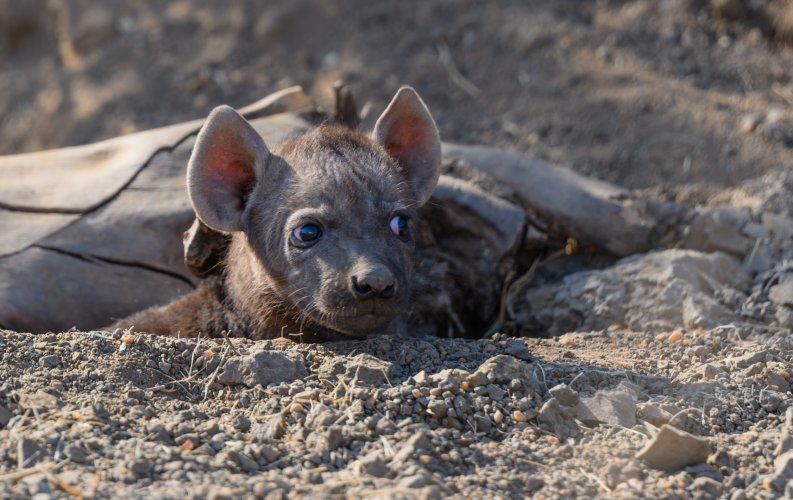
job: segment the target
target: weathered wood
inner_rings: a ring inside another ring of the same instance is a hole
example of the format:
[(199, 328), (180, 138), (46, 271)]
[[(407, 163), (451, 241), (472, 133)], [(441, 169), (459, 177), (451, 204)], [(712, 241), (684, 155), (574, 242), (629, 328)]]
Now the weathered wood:
[(14, 211), (0, 208), (0, 259), (7, 255), (13, 254), (26, 248), (43, 238), (66, 226), (79, 218), (80, 214), (39, 213)]
[(21, 253), (0, 259), (0, 326), (8, 329), (32, 332), (62, 331), (74, 326), (85, 328), (97, 327), (107, 323), (109, 317), (123, 317), (131, 312), (158, 303), (164, 303), (192, 289), (191, 285), (182, 278), (155, 271), (130, 263), (106, 261), (82, 255), (67, 255), (56, 249), (32, 247)]
[[(3, 178), (0, 188), (0, 208), (19, 211), (54, 213), (85, 213), (98, 207), (125, 187), (156, 152), (169, 149), (197, 131), (203, 122), (203, 118), (179, 124), (123, 136), (92, 144), (46, 151), (0, 157), (0, 174)], [(241, 113), (248, 119), (304, 109), (314, 109), (313, 101), (297, 86), (274, 94), (241, 109)]]
[(484, 173), (512, 188), (519, 197), (527, 210), (538, 215), (551, 227), (561, 234), (566, 234), (581, 241), (623, 256), (647, 250), (651, 245), (651, 235), (656, 223), (644, 210), (643, 203), (632, 200), (627, 191), (607, 183), (584, 177), (570, 170), (536, 159), (494, 148), (443, 143), (443, 157), (462, 160)]

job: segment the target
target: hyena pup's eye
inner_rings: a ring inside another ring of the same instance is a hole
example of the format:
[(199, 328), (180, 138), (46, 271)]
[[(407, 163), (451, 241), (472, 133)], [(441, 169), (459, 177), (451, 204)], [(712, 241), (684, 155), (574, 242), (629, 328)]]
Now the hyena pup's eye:
[(403, 215), (396, 215), (389, 221), (389, 227), (392, 233), (399, 237), (404, 239), (408, 238), (410, 234), (408, 224), (408, 218)]
[(296, 228), (291, 232), (291, 236), (294, 242), (302, 246), (304, 246), (312, 244), (319, 240), (322, 235), (322, 230), (317, 224), (306, 224)]

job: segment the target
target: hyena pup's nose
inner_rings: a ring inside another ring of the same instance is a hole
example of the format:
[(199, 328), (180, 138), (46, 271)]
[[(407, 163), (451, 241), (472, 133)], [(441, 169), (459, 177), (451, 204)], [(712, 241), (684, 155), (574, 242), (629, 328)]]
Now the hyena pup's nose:
[(353, 293), (359, 300), (363, 300), (376, 297), (387, 299), (393, 297), (396, 291), (396, 281), (392, 272), (384, 266), (369, 266), (359, 270), (351, 277), (351, 289)]

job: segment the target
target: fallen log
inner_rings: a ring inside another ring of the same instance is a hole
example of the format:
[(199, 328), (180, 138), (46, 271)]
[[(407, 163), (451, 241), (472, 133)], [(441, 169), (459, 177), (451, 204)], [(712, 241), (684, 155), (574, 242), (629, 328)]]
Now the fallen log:
[[(84, 146), (0, 158), (0, 232), (0, 327), (35, 332), (62, 330), (75, 326), (85, 329), (96, 328), (141, 309), (169, 301), (195, 287), (198, 276), (211, 272), (223, 247), (223, 239), (194, 227), (187, 237), (184, 255), (181, 235), (195, 220), (185, 189), (184, 171), (201, 119)], [(494, 148), (443, 144), (445, 161), (462, 163), (502, 184), (513, 196), (493, 192), (474, 180), (443, 175), (428, 207), (431, 224), (420, 245), (431, 267), (416, 274), (428, 278), (420, 286), (437, 287), (436, 268), (443, 263), (446, 280), (437, 301), (420, 310), (432, 322), (444, 311), (449, 332), (467, 335), (466, 324), (482, 329), (498, 309), (501, 291), (526, 234), (537, 235), (537, 226), (550, 241), (573, 238), (620, 256), (648, 249), (655, 224), (622, 189), (583, 177), (568, 170)], [(296, 87), (275, 94), (241, 110), (267, 142), (274, 143), (331, 118), (318, 112), (311, 99)], [(348, 108), (337, 116), (354, 123)], [(350, 95), (342, 93), (349, 108)], [(526, 230), (530, 220), (536, 227)]]

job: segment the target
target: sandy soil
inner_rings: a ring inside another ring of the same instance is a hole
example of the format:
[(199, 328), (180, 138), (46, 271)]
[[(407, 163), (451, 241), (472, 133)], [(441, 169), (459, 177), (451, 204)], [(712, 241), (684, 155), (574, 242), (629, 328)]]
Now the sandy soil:
[(496, 145), (542, 157), (629, 188), (704, 204), (731, 241), (746, 245), (728, 254), (666, 249), (527, 289), (517, 315), (533, 332), (558, 335), (550, 339), (371, 339), (364, 342), (316, 345), (163, 339), (115, 332), (69, 332), (40, 336), (0, 331), (0, 444), (0, 497), (92, 496), (235, 497), (337, 496), (426, 498), (458, 496), (770, 498), (793, 492), (793, 420), (790, 369), (793, 359), (793, 222), (790, 211), (793, 189), (793, 9), (787, 1), (689, 0), (353, 2), (162, 2), (33, 0), (23, 3), (0, 0), (0, 153), (7, 154), (78, 144), (202, 116), (219, 103), (242, 105), (287, 85), (300, 84), (328, 104), (331, 82), (342, 77), (357, 95), (378, 109), (401, 83), (415, 86), (431, 107), (445, 140)]

